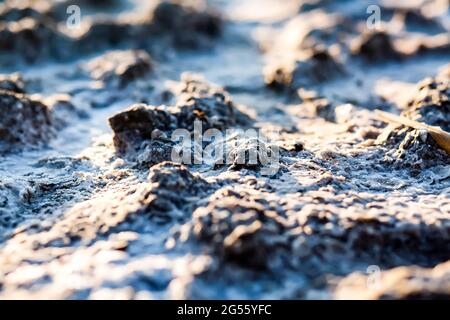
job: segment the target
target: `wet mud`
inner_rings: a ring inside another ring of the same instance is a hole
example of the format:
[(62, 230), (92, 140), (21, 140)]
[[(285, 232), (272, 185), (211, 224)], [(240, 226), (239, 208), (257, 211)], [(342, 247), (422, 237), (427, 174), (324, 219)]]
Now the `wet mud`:
[[(289, 0), (203, 1), (7, 1), (0, 2), (0, 298), (79, 299), (420, 299), (450, 298), (450, 158), (427, 131), (381, 121), (373, 111), (380, 109), (450, 131), (450, 3), (438, 0), (408, 5), (403, 1), (380, 1), (381, 22), (375, 26), (368, 24), (370, 1)], [(196, 141), (198, 125), (205, 131), (220, 133), (253, 130), (258, 136), (233, 134), (222, 139)], [(198, 162), (197, 146), (203, 147), (224, 145), (224, 158)], [(79, 5), (82, 19), (76, 29), (67, 24), (67, 6)], [(188, 144), (172, 137), (180, 130), (195, 142)], [(189, 155), (181, 165), (173, 157), (182, 151)]]

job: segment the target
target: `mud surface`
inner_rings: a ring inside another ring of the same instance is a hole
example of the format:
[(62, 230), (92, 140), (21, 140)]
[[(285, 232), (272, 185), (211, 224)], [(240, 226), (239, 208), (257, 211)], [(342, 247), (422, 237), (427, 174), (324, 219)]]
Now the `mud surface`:
[[(222, 1), (7, 1), (0, 1), (0, 298), (81, 299), (204, 299), (261, 299), (362, 298), (377, 299), (450, 298), (450, 159), (427, 132), (380, 122), (372, 110), (382, 109), (450, 131), (450, 5), (448, 1), (419, 1), (407, 6), (404, 1), (382, 1), (380, 26), (367, 28), (367, 9), (374, 1), (328, 1), (270, 0)], [(195, 151), (185, 164), (174, 163), (173, 152), (196, 150), (170, 138), (180, 128), (194, 138), (196, 124), (219, 133), (230, 129), (259, 130), (261, 137), (230, 136), (223, 142), (226, 147), (225, 161), (196, 162)], [(68, 3), (80, 5), (82, 17), (79, 29), (66, 26)], [(259, 153), (254, 160), (250, 155), (254, 150), (280, 153), (275, 171)]]

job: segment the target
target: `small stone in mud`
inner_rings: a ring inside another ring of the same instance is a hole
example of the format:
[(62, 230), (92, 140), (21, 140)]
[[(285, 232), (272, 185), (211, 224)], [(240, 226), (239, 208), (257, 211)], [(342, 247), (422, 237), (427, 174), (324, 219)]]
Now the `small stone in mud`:
[(151, 59), (147, 52), (140, 50), (127, 50), (123, 51), (115, 51), (109, 52), (87, 63), (84, 67), (90, 73), (91, 77), (97, 80), (101, 80), (108, 83), (117, 83), (119, 86), (124, 87), (129, 83), (148, 74), (152, 69), (152, 64)]
[(21, 149), (27, 146), (37, 146), (49, 140), (54, 134), (51, 121), (51, 115), (47, 106), (38, 101), (32, 100), (23, 94), (15, 93), (11, 91), (4, 91), (0, 90), (0, 153), (10, 152), (14, 149)]

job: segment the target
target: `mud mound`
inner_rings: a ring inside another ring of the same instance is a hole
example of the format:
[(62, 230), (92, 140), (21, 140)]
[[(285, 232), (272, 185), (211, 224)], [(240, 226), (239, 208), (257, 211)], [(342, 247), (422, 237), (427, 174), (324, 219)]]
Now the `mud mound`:
[(362, 57), (370, 61), (378, 61), (397, 60), (401, 58), (402, 54), (395, 48), (390, 36), (388, 33), (381, 31), (377, 32), (368, 32), (361, 35), (352, 43), (352, 54)]
[(29, 146), (36, 146), (41, 145), (48, 141), (54, 134), (52, 127), (52, 122), (50, 112), (47, 106), (38, 101), (32, 100), (26, 96), (12, 91), (6, 91), (2, 90), (0, 93), (0, 140), (1, 142), (0, 153), (5, 153), (10, 152), (14, 149), (20, 149)]
[(201, 121), (204, 130), (212, 128), (222, 130), (228, 127), (238, 125), (246, 126), (251, 122), (248, 116), (240, 111), (234, 104), (229, 94), (221, 88), (213, 86), (205, 82), (203, 79), (192, 75), (186, 74), (182, 76), (181, 81), (175, 90), (176, 98), (176, 111), (178, 119), (178, 126), (192, 131), (194, 121)]
[(154, 25), (169, 37), (173, 37), (172, 42), (177, 46), (183, 47), (196, 48), (209, 45), (212, 39), (220, 34), (222, 29), (222, 20), (219, 14), (210, 9), (204, 10), (199, 9), (205, 6), (201, 2), (197, 2), (198, 6), (183, 6), (183, 1), (162, 1), (155, 9), (153, 13)]
[(60, 58), (67, 53), (64, 49), (70, 40), (62, 34), (57, 31), (55, 24), (39, 18), (36, 19), (27, 17), (17, 21), (6, 23), (0, 23), (0, 54), (5, 55), (11, 55), (4, 58), (10, 60), (11, 56), (22, 57), (28, 62), (32, 62), (42, 57), (53, 56)]
[[(316, 263), (324, 263), (322, 268), (326, 268), (326, 261), (340, 261), (344, 255), (346, 260), (363, 261), (388, 267), (412, 263), (431, 265), (449, 259), (447, 242), (450, 236), (448, 221), (443, 213), (428, 217), (424, 214), (415, 216), (407, 213), (408, 209), (402, 210), (394, 204), (395, 210), (383, 210), (377, 209), (373, 202), (370, 209), (364, 209), (364, 205), (353, 205), (351, 209), (341, 208), (331, 200), (326, 206), (320, 206), (313, 203), (306, 205), (295, 215), (299, 226), (290, 231), (294, 256), (302, 260), (319, 259)], [(437, 219), (443, 224), (439, 226), (427, 224), (428, 219)], [(310, 192), (311, 196), (320, 196), (320, 192)], [(338, 262), (334, 271), (338, 273), (339, 267)]]
[(271, 255), (285, 249), (287, 245), (287, 240), (283, 233), (286, 223), (281, 215), (276, 211), (276, 207), (261, 196), (246, 192), (237, 192), (228, 188), (217, 191), (209, 200), (209, 204), (205, 207), (199, 208), (193, 213), (193, 220), (191, 230), (192, 236), (203, 242), (211, 244), (213, 249), (221, 258), (252, 268), (267, 268), (271, 262)]
[(93, 79), (100, 80), (115, 86), (124, 87), (129, 83), (146, 75), (152, 70), (152, 62), (150, 56), (145, 51), (139, 50), (130, 50), (126, 51), (115, 51), (109, 52), (89, 62), (83, 66)]
[[(448, 262), (437, 265), (437, 266), (431, 269), (426, 269), (415, 267), (402, 267), (382, 272), (371, 279), (366, 276), (354, 274), (341, 281), (336, 291), (336, 298), (341, 299), (407, 299), (405, 300), (414, 299), (414, 300), (421, 299), (425, 300), (432, 299), (448, 299), (450, 296), (449, 288), (450, 284), (450, 267)], [(368, 284), (371, 284), (370, 290), (367, 289)]]
[(152, 186), (150, 192), (146, 194), (143, 202), (147, 209), (143, 209), (159, 221), (174, 221), (172, 220), (184, 221), (189, 218), (193, 209), (193, 205), (204, 196), (211, 192), (213, 186), (197, 175), (192, 174), (185, 166), (168, 162), (163, 162), (151, 168), (148, 179)]
[(0, 90), (11, 91), (17, 93), (25, 93), (25, 85), (23, 80), (20, 74), (18, 73), (14, 73), (16, 74), (6, 75), (0, 75)]
[(404, 115), (416, 120), (426, 123), (433, 126), (437, 126), (450, 133), (450, 77), (446, 78), (443, 76), (434, 79), (430, 78), (424, 80), (418, 84), (418, 89), (412, 100), (408, 104), (407, 109), (404, 113)]
[(170, 159), (171, 151), (175, 141), (171, 141), (174, 129), (185, 129), (193, 132), (196, 121), (202, 130), (213, 129), (223, 130), (234, 125), (250, 123), (250, 118), (235, 107), (229, 95), (224, 90), (214, 87), (195, 77), (185, 75), (177, 85), (174, 91), (176, 101), (174, 106), (156, 106), (136, 105), (110, 118), (109, 122), (114, 132), (114, 144), (120, 154), (128, 154), (129, 157), (134, 158), (139, 155), (140, 161), (155, 163)]
[[(2, 7), (0, 14), (6, 18), (0, 23), (0, 54), (4, 54), (6, 59), (11, 59), (14, 55), (22, 57), (28, 62), (33, 62), (39, 59), (46, 58), (67, 59), (82, 54), (115, 47), (126, 44), (131, 47), (151, 50), (162, 44), (168, 48), (176, 47), (181, 48), (202, 48), (211, 45), (214, 38), (220, 34), (222, 21), (219, 15), (200, 3), (196, 5), (185, 5), (180, 1), (160, 1), (151, 12), (141, 13), (136, 13), (129, 17), (99, 16), (94, 19), (87, 18), (81, 21), (83, 27), (78, 28), (78, 34), (74, 36), (59, 28), (58, 24), (65, 23), (67, 18), (66, 10), (69, 4), (65, 2), (54, 5), (51, 1), (39, 4), (20, 7), (11, 6), (7, 4)], [(162, 52), (160, 47), (157, 52)], [(101, 13), (100, 9), (97, 14)]]
[(271, 51), (283, 51), (288, 52), (308, 49), (321, 48), (332, 45), (344, 45), (346, 38), (355, 31), (351, 21), (338, 14), (328, 14), (322, 10), (315, 10), (305, 14), (299, 15), (289, 20), (274, 41), (274, 44), (265, 49)]
[(392, 164), (397, 168), (410, 168), (413, 174), (418, 174), (421, 169), (428, 168), (439, 164), (448, 162), (448, 154), (438, 146), (430, 135), (426, 131), (406, 129), (394, 133), (398, 136), (392, 139), (390, 143), (394, 143), (394, 148), (386, 154), (384, 161)]
[(152, 139), (152, 134), (155, 130), (166, 131), (174, 128), (173, 123), (176, 118), (162, 107), (157, 107), (142, 105), (140, 105), (136, 105), (110, 118), (109, 120), (111, 127), (115, 133), (114, 138), (114, 144), (119, 153), (135, 152), (140, 148), (143, 141)]
[(288, 88), (292, 90), (305, 87), (310, 87), (327, 81), (335, 78), (340, 75), (344, 75), (344, 67), (327, 51), (318, 49), (303, 53), (299, 59), (292, 60), (288, 60), (280, 65), (277, 62), (273, 65), (268, 65), (264, 71), (265, 81), (268, 86), (280, 89), (283, 88)]
[[(409, 129), (410, 128), (396, 129), (392, 132), (392, 127), (388, 127), (379, 139), (380, 142), (387, 141), (395, 146), (387, 155), (385, 159), (388, 163), (393, 163), (398, 167), (407, 167), (412, 169), (416, 172), (421, 169), (443, 163), (448, 163), (448, 155), (436, 144), (431, 136), (425, 131)], [(441, 127), (443, 130), (450, 131), (450, 81), (444, 77), (438, 77), (425, 79), (417, 85), (417, 89), (412, 99), (408, 102), (406, 110), (402, 114), (407, 117), (434, 126)]]

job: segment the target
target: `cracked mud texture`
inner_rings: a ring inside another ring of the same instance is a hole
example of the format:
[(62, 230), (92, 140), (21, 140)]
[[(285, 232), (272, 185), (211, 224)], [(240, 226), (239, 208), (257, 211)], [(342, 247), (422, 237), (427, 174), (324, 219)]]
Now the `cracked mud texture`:
[[(205, 1), (122, 0), (92, 1), (4, 1), (0, 3), (0, 298), (75, 299), (410, 299), (450, 298), (450, 159), (427, 132), (378, 121), (372, 110), (380, 109), (450, 131), (450, 10), (448, 1), (426, 1), (405, 5), (404, 1), (380, 1), (381, 23), (374, 30), (367, 27), (367, 7), (378, 1), (285, 0)], [(197, 155), (193, 152), (187, 164), (177, 164), (172, 157), (174, 151), (195, 151), (195, 142), (187, 147), (171, 136), (181, 128), (194, 138), (198, 122), (204, 131), (256, 130), (260, 135), (250, 137), (233, 134), (212, 142), (225, 144), (224, 162), (195, 162)], [(79, 28), (67, 28), (67, 5), (80, 5), (82, 17)], [(267, 174), (268, 164), (263, 155), (277, 151), (279, 156), (277, 169)]]

